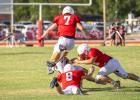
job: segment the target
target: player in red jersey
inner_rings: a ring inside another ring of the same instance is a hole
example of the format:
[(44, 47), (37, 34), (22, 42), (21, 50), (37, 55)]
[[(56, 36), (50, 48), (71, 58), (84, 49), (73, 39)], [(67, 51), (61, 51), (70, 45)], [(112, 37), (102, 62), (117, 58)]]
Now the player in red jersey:
[[(58, 32), (59, 38), (57, 43), (54, 47), (54, 49), (53, 53), (51, 57), (51, 61), (47, 62), (49, 68), (50, 67), (54, 67), (52, 66), (56, 64), (55, 63), (59, 61), (61, 58), (67, 54), (69, 50), (73, 49), (74, 45), (75, 36), (76, 28), (76, 27), (80, 30), (81, 30), (82, 33), (86, 35), (88, 34), (85, 30), (81, 23), (80, 24), (80, 19), (76, 14), (75, 16), (74, 11), (72, 7), (68, 6), (66, 6), (63, 10), (61, 15), (55, 16), (57, 17), (54, 17), (53, 23), (45, 32), (41, 37), (40, 39), (39, 37), (39, 40), (43, 39), (45, 36), (46, 35), (52, 30), (56, 28), (58, 28)], [(51, 70), (50, 73), (52, 72)]]
[[(67, 64), (64, 68), (64, 72), (60, 74), (59, 74), (57, 78), (55, 76), (53, 79), (50, 84), (51, 89), (52, 88), (56, 87), (56, 91), (60, 94), (77, 94), (81, 95), (82, 93), (80, 89), (80, 83), (82, 79), (86, 79), (92, 76), (92, 75), (94, 71), (94, 67), (92, 67), (89, 73), (90, 74), (86, 74), (83, 70), (75, 70), (74, 66), (70, 65), (72, 64)], [(61, 85), (61, 86), (59, 85), (60, 83)]]
[(111, 39), (111, 46), (114, 45), (115, 45), (116, 32), (116, 27), (114, 22), (109, 30), (109, 34)]
[(107, 76), (112, 73), (113, 73), (125, 79), (128, 79), (140, 82), (140, 78), (134, 74), (130, 73), (128, 73), (123, 69), (118, 60), (106, 54), (95, 48), (88, 48), (90, 47), (86, 44), (82, 44), (77, 48), (78, 56), (79, 54), (79, 59), (75, 59), (74, 61), (75, 63), (84, 64), (93, 64), (99, 67), (100, 69), (96, 77), (96, 81), (97, 83), (99, 82), (103, 83), (105, 82), (113, 84), (113, 86), (117, 82)]
[(125, 37), (126, 31), (125, 30), (125, 26), (121, 25), (120, 24), (119, 31), (119, 32), (121, 36), (120, 40), (120, 44), (121, 46), (125, 46)]

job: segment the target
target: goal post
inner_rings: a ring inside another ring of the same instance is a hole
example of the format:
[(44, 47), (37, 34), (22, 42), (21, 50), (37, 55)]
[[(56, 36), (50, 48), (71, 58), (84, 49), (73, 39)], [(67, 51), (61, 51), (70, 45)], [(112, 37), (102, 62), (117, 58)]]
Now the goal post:
[[(32, 5), (40, 7), (39, 8), (39, 16), (38, 20), (39, 18), (38, 23), (39, 24), (38, 27), (39, 25), (38, 30), (39, 30), (41, 31), (38, 31), (42, 33), (38, 33), (38, 37), (39, 35), (40, 37), (43, 32), (42, 30), (41, 32), (42, 28), (42, 25), (41, 25), (43, 21), (42, 20), (42, 6), (91, 6), (92, 4), (92, 0), (88, 0), (88, 2), (86, 3), (14, 3), (13, 0), (12, 1), (11, 3), (0, 3), (0, 5), (6, 5), (4, 6), (9, 5), (11, 5), (12, 6), (11, 15), (11, 27), (13, 27), (14, 17), (13, 18), (14, 13), (13, 10), (13, 6), (18, 6), (18, 5), (25, 6), (31, 6)], [(44, 46), (44, 44), (43, 40), (41, 41), (38, 40), (38, 46)]]
[(92, 4), (92, 0), (88, 0), (88, 2), (86, 3), (49, 3), (51, 2), (47, 3), (38, 3), (40, 2), (36, 3), (13, 3), (15, 2), (7, 3), (0, 3), (0, 5), (40, 5), (53, 6), (60, 6), (58, 5), (67, 6), (65, 5), (74, 6), (91, 6)]

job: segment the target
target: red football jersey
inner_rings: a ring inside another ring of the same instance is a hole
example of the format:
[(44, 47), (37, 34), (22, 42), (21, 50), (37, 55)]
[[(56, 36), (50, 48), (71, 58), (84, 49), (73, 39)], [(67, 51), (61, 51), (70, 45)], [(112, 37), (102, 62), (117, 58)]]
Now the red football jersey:
[(76, 23), (80, 23), (80, 18), (78, 16), (69, 14), (63, 14), (65, 15), (60, 15), (55, 17), (53, 21), (53, 22), (57, 24), (58, 28), (58, 35), (61, 36), (68, 36), (75, 37), (76, 25)]
[(116, 30), (116, 26), (112, 26), (111, 29), (112, 32), (115, 32)]
[(88, 58), (93, 58), (94, 56), (95, 60), (93, 63), (95, 65), (100, 67), (100, 68), (104, 66), (111, 58), (110, 56), (103, 53), (99, 50), (95, 48), (91, 48), (88, 54)]
[(119, 31), (120, 34), (124, 35), (125, 33), (125, 27), (124, 26), (120, 26)]
[(85, 73), (81, 70), (73, 70), (75, 71), (70, 71), (60, 74), (59, 74), (57, 78), (60, 83), (61, 83), (62, 87), (62, 89), (64, 89), (69, 86), (73, 85), (79, 87), (80, 89), (80, 85), (81, 77), (85, 75)]

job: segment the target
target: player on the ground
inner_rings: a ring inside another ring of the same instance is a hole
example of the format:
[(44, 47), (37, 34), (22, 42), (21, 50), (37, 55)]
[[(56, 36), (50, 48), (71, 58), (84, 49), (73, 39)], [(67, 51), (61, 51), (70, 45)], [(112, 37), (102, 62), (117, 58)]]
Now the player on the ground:
[(57, 78), (55, 76), (53, 79), (50, 84), (51, 89), (52, 88), (56, 87), (56, 91), (60, 94), (73, 94), (82, 95), (82, 91), (80, 89), (81, 85), (80, 87), (81, 83), (80, 85), (82, 79), (87, 79), (92, 76), (92, 75), (94, 71), (94, 67), (93, 66), (90, 70), (90, 73), (88, 74), (86, 73), (82, 70), (75, 70), (73, 66), (71, 64), (67, 64), (66, 66), (65, 64), (64, 71), (64, 72), (60, 74), (59, 74)]
[[(61, 60), (59, 62), (58, 61), (54, 67), (50, 67), (53, 68), (52, 72), (53, 70), (52, 74), (53, 73), (55, 69), (56, 70), (60, 73), (64, 73), (64, 69), (65, 65), (69, 64), (73, 64), (71, 63), (73, 62), (66, 57), (65, 57), (61, 58)], [(89, 74), (89, 71), (83, 67), (76, 65), (71, 65), (73, 66), (73, 70), (80, 70), (84, 72), (85, 74)], [(86, 80), (93, 82), (95, 82), (95, 80), (92, 76), (92, 74), (90, 78), (89, 76)], [(82, 85), (82, 80), (81, 83)]]
[[(54, 50), (50, 60), (52, 61), (47, 62), (48, 66), (49, 67), (50, 67), (54, 66), (56, 62), (58, 62), (61, 58), (61, 57), (65, 56), (68, 52), (69, 50), (73, 49), (75, 43), (74, 42), (75, 38), (76, 26), (83, 34), (88, 35), (86, 34), (90, 34), (86, 32), (84, 28), (80, 22), (80, 18), (76, 15), (75, 16), (74, 11), (72, 7), (68, 6), (65, 6), (63, 10), (61, 15), (57, 15), (59, 16), (54, 17), (53, 23), (45, 32), (39, 39), (40, 40), (44, 38), (49, 32), (56, 28), (58, 28), (58, 34), (59, 38), (57, 43), (54, 47)], [(51, 71), (51, 69), (49, 73), (53, 72)]]
[(108, 77), (109, 74), (113, 73), (125, 79), (128, 79), (140, 82), (140, 78), (136, 75), (131, 73), (128, 73), (123, 69), (118, 60), (102, 52), (96, 48), (88, 48), (90, 47), (86, 44), (82, 44), (78, 46), (77, 50), (79, 57), (79, 59), (75, 59), (74, 61), (75, 63), (84, 64), (93, 64), (99, 67), (100, 69), (97, 75), (95, 80), (97, 83), (100, 82), (105, 82), (109, 83), (114, 84), (115, 81)]

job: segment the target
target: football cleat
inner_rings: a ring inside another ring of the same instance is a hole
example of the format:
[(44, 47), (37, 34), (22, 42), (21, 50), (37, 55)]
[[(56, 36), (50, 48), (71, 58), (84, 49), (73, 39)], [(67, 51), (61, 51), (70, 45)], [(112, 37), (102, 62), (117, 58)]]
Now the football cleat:
[(48, 74), (50, 74), (54, 73), (56, 63), (55, 65), (55, 62), (53, 62), (47, 61), (46, 63), (48, 71)]
[(115, 84), (114, 82), (113, 87), (116, 87), (114, 88), (118, 89), (122, 86), (120, 86), (120, 81), (115, 81)]
[(50, 88), (58, 87), (59, 85), (57, 81), (57, 78), (55, 76), (50, 83)]
[(53, 71), (52, 67), (48, 67), (48, 74), (50, 74), (54, 73), (54, 69)]
[(47, 61), (46, 63), (48, 67), (53, 67), (57, 64), (56, 63), (51, 61)]

